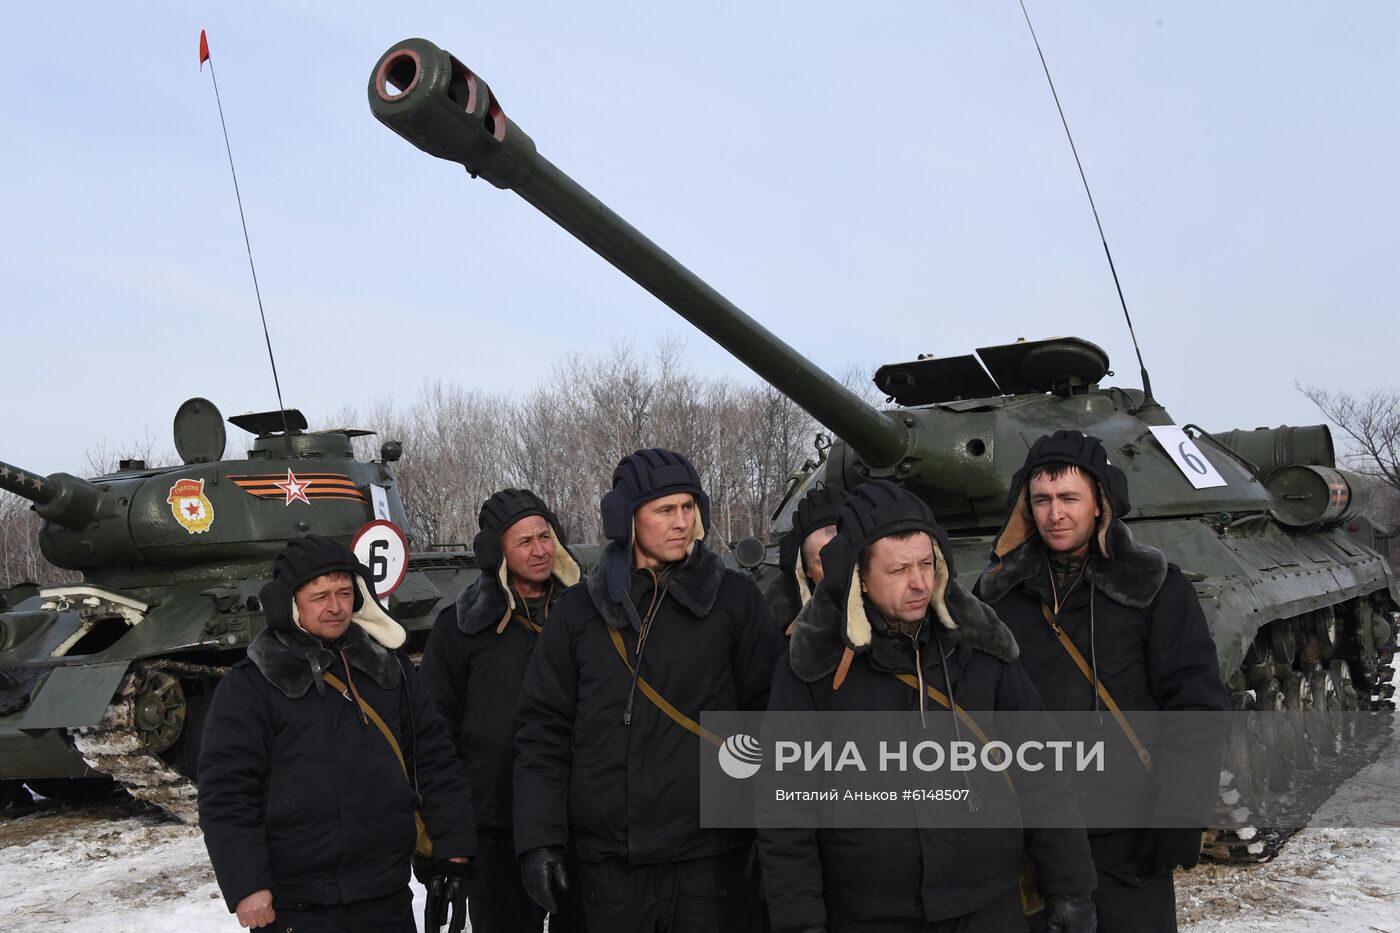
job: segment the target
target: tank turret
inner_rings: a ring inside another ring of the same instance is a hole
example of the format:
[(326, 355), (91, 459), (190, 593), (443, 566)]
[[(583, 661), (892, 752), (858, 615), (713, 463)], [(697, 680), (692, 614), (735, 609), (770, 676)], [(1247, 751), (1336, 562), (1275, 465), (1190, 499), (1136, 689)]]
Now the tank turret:
[[(380, 518), (406, 529), (406, 516), (389, 464), (403, 452), (396, 441), (383, 445), (380, 462), (356, 459), (351, 442), (368, 432), (351, 429), (309, 431), (302, 413), (291, 410), (236, 415), (228, 421), (253, 435), (244, 458), (225, 459), (225, 420), (211, 401), (195, 398), (182, 405), (174, 420), (174, 442), (183, 464), (161, 468), (127, 460), (113, 473), (85, 480), (61, 472), (45, 477), (0, 462), (0, 488), (30, 500), (43, 520), (38, 540), (49, 563), (82, 574), (77, 584), (12, 587), (0, 595), (0, 782), (26, 781), (48, 796), (70, 796), (77, 781), (116, 779), (138, 796), (184, 819), (193, 819), (193, 773), (203, 715), (216, 682), (264, 626), (259, 596), (275, 555), (289, 538), (314, 532), (350, 543), (358, 531)], [(402, 582), (383, 598), (389, 613), (407, 628), (412, 649), (420, 648), (438, 612), (475, 576), (474, 563), (466, 553), (401, 554)]]
[[(422, 150), (516, 193), (706, 334), (832, 431), (838, 439), (822, 462), (798, 474), (779, 512), (814, 482), (848, 486), (873, 477), (893, 478), (921, 496), (952, 535), (960, 571), (974, 578), (986, 559), (991, 537), (1004, 522), (1009, 481), (1036, 437), (1071, 427), (1098, 436), (1130, 480), (1134, 535), (1164, 551), (1196, 585), (1236, 708), (1284, 713), (1269, 719), (1271, 733), (1231, 744), (1227, 791), (1266, 809), (1267, 791), (1280, 792), (1343, 744), (1338, 712), (1388, 707), (1400, 593), (1387, 562), (1352, 532), (1356, 486), (1331, 463), (1300, 463), (1289, 453), (1266, 465), (1258, 462), (1284, 435), (1233, 432), (1223, 441), (1190, 423), (1180, 423), (1141, 389), (1106, 386), (1108, 355), (1086, 339), (1064, 337), (979, 348), (975, 354), (914, 360), (880, 367), (874, 381), (896, 407), (881, 411), (867, 404), (739, 309), (540, 155), (533, 140), (508, 118), (487, 83), (451, 55), (424, 39), (408, 39), (388, 49), (371, 72), (367, 95), (373, 116)], [(1241, 833), (1217, 836), (1215, 854), (1242, 860), (1269, 857), (1286, 834)], [(1332, 446), (1315, 431), (1285, 429), (1290, 441), (1317, 451)]]

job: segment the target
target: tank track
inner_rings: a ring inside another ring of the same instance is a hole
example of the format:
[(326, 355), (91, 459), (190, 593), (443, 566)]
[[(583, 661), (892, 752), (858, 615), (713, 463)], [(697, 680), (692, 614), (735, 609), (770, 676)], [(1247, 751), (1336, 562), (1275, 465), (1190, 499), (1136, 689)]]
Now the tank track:
[[(1296, 828), (1280, 829), (1249, 826), (1238, 830), (1213, 830), (1206, 833), (1202, 853), (1203, 858), (1217, 863), (1247, 865), (1267, 862), (1279, 855), (1284, 845), (1300, 829)], [(1388, 741), (1388, 736), (1354, 734), (1348, 737), (1340, 754), (1326, 761), (1320, 761), (1315, 769), (1307, 772), (1312, 778), (1303, 789), (1288, 792), (1298, 800), (1303, 794), (1312, 811), (1319, 806), (1344, 782), (1376, 759), (1378, 747)], [(1374, 682), (1370, 685), (1370, 698), (1361, 699), (1360, 710), (1395, 710), (1395, 704), (1387, 687), (1395, 676), (1394, 661), (1396, 654), (1394, 647), (1382, 651)], [(1222, 772), (1218, 812), (1233, 811), (1232, 817), (1248, 818), (1248, 802), (1235, 785), (1234, 775), (1227, 770)], [(1235, 807), (1245, 807), (1242, 815)]]
[(101, 721), (93, 726), (70, 730), (69, 735), (75, 747), (89, 767), (111, 777), (134, 798), (159, 808), (181, 823), (197, 824), (197, 790), (194, 781), (148, 748), (137, 726), (137, 705), (140, 686), (153, 672), (162, 671), (181, 678), (214, 679), (221, 677), (228, 669), (166, 660), (136, 663), (123, 679)]

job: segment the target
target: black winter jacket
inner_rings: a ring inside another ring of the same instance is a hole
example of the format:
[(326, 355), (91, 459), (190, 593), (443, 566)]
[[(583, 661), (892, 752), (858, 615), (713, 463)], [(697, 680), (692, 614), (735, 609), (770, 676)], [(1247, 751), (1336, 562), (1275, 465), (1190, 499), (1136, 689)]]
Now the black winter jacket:
[[(519, 715), (515, 777), (515, 845), (518, 853), (541, 846), (564, 846), (571, 836), (582, 861), (624, 858), (634, 865), (676, 861), (725, 853), (744, 841), (736, 831), (699, 828), (698, 737), (677, 724), (636, 689), (630, 726), (622, 724), (632, 679), (608, 632), (619, 631), (631, 663), (636, 664), (638, 633), (622, 605), (611, 602), (606, 589), (610, 562), (631, 559), (629, 552), (612, 543), (583, 585), (569, 589), (555, 606), (527, 669)], [(664, 593), (649, 631), (639, 675), (683, 714), (698, 722), (702, 710), (763, 710), (772, 674), (784, 642), (750, 577), (725, 568), (720, 558), (697, 541), (690, 555), (663, 578)], [(650, 589), (640, 595), (642, 616), (650, 601)]]
[[(515, 758), (514, 735), (522, 681), (539, 636), (515, 612), (499, 633), (498, 628), (505, 605), (504, 596), (489, 574), (483, 574), (440, 614), (429, 637), (420, 666), (424, 686), (435, 699), (453, 737), (472, 791), (477, 824), (482, 827), (503, 828), (510, 825), (512, 817), (512, 775)], [(556, 600), (564, 586), (556, 582)]]
[[(1094, 659), (1099, 680), (1120, 708), (1126, 711), (1227, 711), (1228, 696), (1219, 673), (1216, 649), (1195, 591), (1179, 570), (1156, 549), (1137, 543), (1126, 525), (1115, 520), (1107, 531), (1112, 559), (1091, 555), (1079, 582), (1064, 595), (1056, 621), (1086, 660)], [(1096, 693), (1045, 619), (1043, 606), (1054, 606), (1047, 549), (1034, 534), (985, 569), (974, 591), (992, 605), (1014, 634), (1021, 650), (1021, 662), (1050, 710), (1093, 710)], [(1186, 746), (1191, 725), (1178, 717), (1166, 729), (1153, 729), (1155, 720), (1135, 729), (1154, 760), (1156, 782), (1135, 762), (1116, 771), (1136, 780), (1136, 809), (1166, 823), (1194, 822), (1210, 812), (1219, 774), (1199, 767), (1199, 759), (1173, 754), (1173, 745)]]
[[(1081, 894), (1093, 890), (1096, 879), (1083, 829), (959, 828), (915, 828), (903, 829), (759, 830), (759, 843), (770, 915), (775, 930), (827, 924), (829, 914), (865, 921), (912, 920), (936, 921), (966, 915), (1004, 896), (1017, 885), (1026, 852), (1037, 865), (1041, 894)], [(869, 646), (855, 657), (839, 689), (832, 675), (848, 642), (842, 639), (843, 613), (821, 588), (800, 613), (790, 642), (788, 659), (777, 668), (768, 709), (832, 712), (858, 710), (919, 710), (919, 694), (893, 675), (916, 672), (913, 645), (909, 637), (892, 632), (868, 603), (864, 606), (872, 628)], [(988, 732), (996, 733), (995, 711), (1041, 710), (1040, 698), (1016, 659), (1016, 643), (994, 614), (950, 581), (941, 602), (957, 625), (950, 632), (930, 613), (918, 636), (925, 682), (946, 693), (949, 679), (955, 704), (975, 714)], [(1016, 792), (1022, 809), (1044, 806), (1062, 814), (1074, 810), (1072, 789), (1064, 778), (1047, 769), (1040, 773), (1016, 773)], [(952, 717), (948, 710), (929, 701), (926, 715)]]
[[(211, 705), (199, 762), (199, 819), (220, 887), (231, 912), (244, 896), (265, 888), (273, 891), (274, 904), (339, 904), (390, 894), (408, 884), (415, 837), (415, 792), (383, 734), (371, 723), (363, 722), (356, 704), (312, 677), (303, 642), (268, 628), (221, 681)], [(469, 793), (444, 723), (405, 654), (383, 648), (353, 624), (338, 645), (350, 660), (354, 687), (396, 735), (404, 756), (415, 762), (423, 816), (439, 857), (473, 856), (477, 847)], [(347, 674), (338, 652), (313, 649), (325, 669), (345, 682)]]

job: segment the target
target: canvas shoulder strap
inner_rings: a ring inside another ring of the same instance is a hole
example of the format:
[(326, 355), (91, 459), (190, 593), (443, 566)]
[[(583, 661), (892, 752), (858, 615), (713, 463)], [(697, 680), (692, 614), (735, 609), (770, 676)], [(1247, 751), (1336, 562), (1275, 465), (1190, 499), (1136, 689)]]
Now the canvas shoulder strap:
[(1154, 774), (1154, 767), (1150, 753), (1139, 739), (1119, 707), (1107, 690), (1103, 683), (1095, 678), (1088, 663), (1061, 626), (1057, 623), (1054, 613), (1048, 605), (1042, 602), (1042, 614), (1062, 645), (1082, 674), (1096, 689), (1099, 697), (1114, 718), (1117, 724), (1133, 746), (1141, 762), (1149, 774)]
[[(407, 780), (409, 778), (406, 762), (399, 744), (392, 731), (374, 709), (356, 693), (349, 690), (347, 684), (331, 673), (323, 671), (323, 678), (326, 683), (342, 695), (354, 700), (365, 715), (376, 727), (388, 743), (400, 765)], [(415, 809), (414, 815), (417, 834), (416, 850), (419, 855), (431, 856), (432, 844), (419, 811)]]
[[(705, 741), (717, 747), (723, 746), (723, 740), (684, 714), (668, 701), (643, 678), (638, 676), (637, 685), (647, 699), (675, 723)], [(609, 626), (608, 628), (614, 647), (630, 674), (634, 672), (626, 647), (619, 630)]]
[[(1018, 883), (1024, 915), (1035, 914), (1044, 908), (1044, 901), (1039, 891), (1038, 874), (1035, 864), (1027, 851), (1023, 855), (1023, 864)], [(926, 684), (925, 689), (929, 698), (955, 714), (985, 746), (991, 739), (980, 726), (961, 706), (952, 704), (946, 694)], [(918, 680), (911, 674), (894, 674), (896, 678), (916, 691), (920, 688)], [(1014, 783), (1008, 771), (1003, 771), (1002, 775), (1010, 789), (1014, 792)]]
[(389, 744), (406, 777), (408, 776), (406, 762), (397, 739), (384, 721), (370, 705), (357, 695), (353, 695), (346, 684), (334, 675), (328, 672), (323, 672), (323, 678), (325, 682), (338, 692), (353, 699), (365, 715), (377, 728)]

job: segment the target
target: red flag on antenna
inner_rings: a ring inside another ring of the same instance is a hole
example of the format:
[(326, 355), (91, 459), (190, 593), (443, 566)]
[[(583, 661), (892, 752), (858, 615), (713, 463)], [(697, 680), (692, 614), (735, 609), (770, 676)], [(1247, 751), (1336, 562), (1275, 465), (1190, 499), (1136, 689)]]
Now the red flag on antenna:
[(210, 56), (209, 48), (206, 33), (201, 29), (199, 47), (199, 62), (201, 71), (204, 63), (209, 60)]

